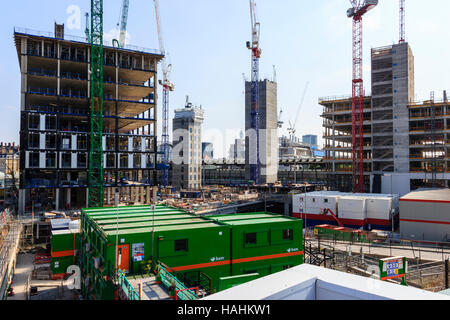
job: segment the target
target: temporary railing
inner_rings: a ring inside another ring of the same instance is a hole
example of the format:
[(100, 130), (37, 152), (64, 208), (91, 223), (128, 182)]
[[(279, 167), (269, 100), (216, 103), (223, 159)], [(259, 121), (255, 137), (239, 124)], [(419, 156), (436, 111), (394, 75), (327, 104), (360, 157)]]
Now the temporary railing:
[(128, 300), (141, 300), (138, 293), (135, 290), (129, 282), (126, 277), (124, 273), (119, 269), (118, 272), (118, 283), (125, 295), (127, 296)]
[(189, 289), (174, 276), (161, 265), (157, 266), (158, 273), (162, 283), (169, 289), (175, 286), (176, 298), (178, 300), (198, 300), (198, 288), (193, 289), (193, 288)]

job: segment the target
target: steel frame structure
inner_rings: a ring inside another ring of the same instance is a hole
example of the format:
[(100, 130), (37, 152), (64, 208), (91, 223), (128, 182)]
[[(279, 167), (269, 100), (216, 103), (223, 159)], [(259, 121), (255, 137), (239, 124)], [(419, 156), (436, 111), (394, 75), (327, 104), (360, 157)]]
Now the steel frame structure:
[(91, 101), (90, 124), (89, 157), (88, 180), (88, 207), (103, 207), (103, 182), (104, 178), (103, 157), (103, 0), (91, 0), (91, 31), (90, 36), (91, 50), (90, 65), (91, 63), (90, 74), (90, 87)]

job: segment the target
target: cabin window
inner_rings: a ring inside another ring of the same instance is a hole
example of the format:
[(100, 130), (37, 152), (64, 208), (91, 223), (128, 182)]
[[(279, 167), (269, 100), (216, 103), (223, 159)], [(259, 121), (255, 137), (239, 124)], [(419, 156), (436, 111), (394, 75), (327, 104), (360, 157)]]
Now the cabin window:
[(255, 244), (257, 243), (256, 239), (257, 241), (257, 234), (255, 233), (247, 233), (245, 236), (245, 244)]
[(291, 229), (285, 229), (287, 230), (283, 230), (283, 240), (293, 240), (293, 230)]
[(183, 239), (181, 240), (175, 240), (175, 252), (179, 252), (188, 251), (188, 241), (187, 239)]

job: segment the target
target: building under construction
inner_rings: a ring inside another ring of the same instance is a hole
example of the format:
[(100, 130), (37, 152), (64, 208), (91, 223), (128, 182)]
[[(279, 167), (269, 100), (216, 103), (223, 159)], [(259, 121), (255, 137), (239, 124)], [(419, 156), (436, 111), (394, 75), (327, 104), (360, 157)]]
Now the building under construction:
[[(445, 92), (442, 99), (435, 99), (433, 92), (429, 101), (418, 103), (414, 101), (414, 57), (408, 43), (404, 42), (395, 45), (372, 49), (371, 54), (372, 95), (365, 95), (363, 102), (364, 126), (363, 130), (364, 136), (363, 144), (364, 154), (365, 192), (406, 194), (412, 189), (427, 186), (434, 187), (449, 186), (450, 174), (448, 153), (449, 147), (448, 131), (450, 127), (449, 116), (449, 106)], [(327, 167), (330, 188), (346, 191), (352, 191), (352, 97), (332, 97), (318, 99), (324, 110), (322, 116), (324, 120), (325, 160)]]
[[(91, 67), (90, 44), (86, 39), (64, 35), (64, 25), (55, 25), (55, 33), (46, 33), (19, 29), (15, 29), (14, 36), (21, 74), (20, 177), (19, 212), (31, 211), (33, 203), (36, 211), (68, 209), (76, 209), (88, 206), (88, 164), (91, 126), (90, 121), (91, 90), (90, 71)], [(149, 203), (151, 196), (151, 187), (156, 184), (157, 104), (155, 91), (158, 62), (164, 57), (154, 50), (127, 46), (121, 49), (104, 42), (103, 81), (103, 135), (104, 201), (106, 205), (113, 203), (115, 187), (120, 187), (120, 201), (140, 203)]]

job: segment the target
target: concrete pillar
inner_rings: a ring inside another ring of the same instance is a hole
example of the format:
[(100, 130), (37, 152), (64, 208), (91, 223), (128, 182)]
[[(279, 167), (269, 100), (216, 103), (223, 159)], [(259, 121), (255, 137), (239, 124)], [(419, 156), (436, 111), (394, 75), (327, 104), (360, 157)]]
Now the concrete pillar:
[(66, 209), (71, 209), (71, 188), (67, 188), (66, 191)]
[(150, 187), (145, 187), (145, 191), (146, 195), (145, 204), (148, 204), (146, 205), (150, 204)]
[(20, 214), (24, 214), (25, 206), (25, 191), (24, 189), (20, 189), (19, 192), (19, 196), (18, 213)]
[(155, 202), (157, 201), (157, 197), (158, 187), (153, 187), (153, 192), (152, 201)]
[(60, 189), (58, 188), (56, 189), (55, 202), (55, 210), (58, 211), (59, 211), (59, 201)]

